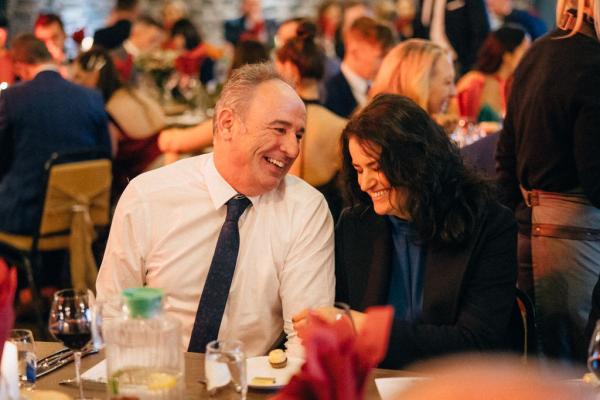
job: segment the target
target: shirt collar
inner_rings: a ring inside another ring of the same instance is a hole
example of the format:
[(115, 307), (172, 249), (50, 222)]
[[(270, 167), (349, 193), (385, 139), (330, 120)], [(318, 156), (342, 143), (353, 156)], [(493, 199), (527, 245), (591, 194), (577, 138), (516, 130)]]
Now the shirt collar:
[[(208, 192), (215, 209), (219, 209), (229, 201), (233, 197), (239, 194), (221, 175), (216, 168), (214, 161), (214, 153), (209, 153), (207, 162), (203, 166), (203, 174), (204, 174)], [(252, 197), (248, 196), (248, 198), (254, 207), (258, 202), (261, 196), (254, 196)]]
[(348, 82), (355, 98), (360, 105), (362, 105), (366, 102), (367, 98), (366, 94), (370, 85), (370, 81), (366, 80), (357, 74), (348, 67), (343, 61), (340, 66), (340, 70)]

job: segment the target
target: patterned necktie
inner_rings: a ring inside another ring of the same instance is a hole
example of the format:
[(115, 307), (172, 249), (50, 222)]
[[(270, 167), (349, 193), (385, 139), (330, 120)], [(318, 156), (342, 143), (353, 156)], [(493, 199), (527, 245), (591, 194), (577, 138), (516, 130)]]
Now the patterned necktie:
[(202, 293), (188, 348), (188, 352), (204, 352), (207, 343), (217, 338), (236, 265), (240, 241), (238, 225), (239, 218), (251, 202), (244, 196), (238, 195), (227, 201), (227, 216), (221, 229), (206, 281)]

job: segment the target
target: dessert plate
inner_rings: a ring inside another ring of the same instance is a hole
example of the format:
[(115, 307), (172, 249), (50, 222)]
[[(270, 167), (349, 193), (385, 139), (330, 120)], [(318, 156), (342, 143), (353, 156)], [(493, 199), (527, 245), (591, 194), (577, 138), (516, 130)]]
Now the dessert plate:
[[(246, 360), (247, 366), (247, 377), (248, 387), (258, 389), (278, 389), (284, 386), (288, 383), (292, 376), (296, 374), (300, 369), (304, 362), (302, 358), (288, 357), (287, 364), (284, 368), (273, 368), (268, 361), (268, 356), (261, 356), (259, 357), (251, 357)], [(254, 378), (268, 378), (258, 380)]]

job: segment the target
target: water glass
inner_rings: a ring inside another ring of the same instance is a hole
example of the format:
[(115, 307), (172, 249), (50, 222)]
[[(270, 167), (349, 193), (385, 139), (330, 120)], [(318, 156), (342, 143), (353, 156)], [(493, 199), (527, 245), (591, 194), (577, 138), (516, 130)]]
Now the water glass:
[(587, 363), (589, 371), (594, 374), (596, 378), (600, 379), (600, 320), (596, 324), (596, 325), (590, 341), (588, 353), (588, 359)]
[(18, 370), (20, 387), (30, 389), (35, 385), (36, 377), (37, 359), (35, 353), (35, 344), (32, 332), (26, 329), (12, 329), (10, 333), (9, 341), (16, 345), (18, 354)]
[(246, 359), (241, 342), (236, 340), (216, 340), (207, 344), (205, 355), (205, 372), (207, 389), (211, 397), (220, 396), (224, 398), (237, 398), (242, 400), (246, 400), (247, 390)]

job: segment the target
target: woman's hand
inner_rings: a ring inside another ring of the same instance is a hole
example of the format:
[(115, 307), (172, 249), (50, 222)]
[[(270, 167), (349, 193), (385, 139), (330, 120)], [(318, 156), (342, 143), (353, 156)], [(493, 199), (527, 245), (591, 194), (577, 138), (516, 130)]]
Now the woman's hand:
[(158, 140), (158, 145), (160, 150), (164, 153), (172, 152), (173, 153), (179, 153), (179, 137), (181, 134), (181, 129), (176, 128), (172, 128), (163, 130), (159, 135)]
[[(331, 323), (334, 322), (343, 310), (333, 307), (323, 307), (315, 309), (305, 309), (292, 317), (293, 326), (294, 330), (298, 331), (304, 329), (308, 322), (307, 318), (310, 313), (314, 313), (325, 320)], [(366, 314), (351, 309), (350, 312), (356, 332), (359, 332), (362, 328)]]

